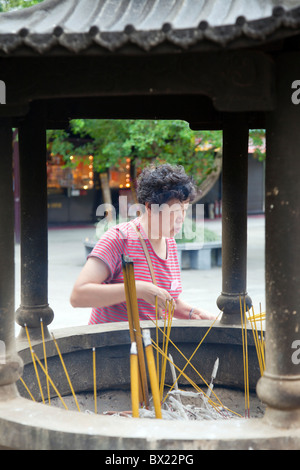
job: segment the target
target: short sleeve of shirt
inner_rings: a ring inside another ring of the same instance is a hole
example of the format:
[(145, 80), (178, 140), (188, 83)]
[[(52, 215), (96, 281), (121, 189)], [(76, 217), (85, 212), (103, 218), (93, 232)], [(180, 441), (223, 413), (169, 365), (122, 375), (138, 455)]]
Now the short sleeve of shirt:
[(113, 227), (104, 233), (104, 234), (101, 238), (97, 243), (87, 258), (94, 257), (101, 259), (107, 266), (109, 270), (109, 275), (105, 282), (110, 282), (113, 278), (117, 276), (119, 272), (122, 268), (122, 254), (125, 250), (125, 241), (120, 231)]

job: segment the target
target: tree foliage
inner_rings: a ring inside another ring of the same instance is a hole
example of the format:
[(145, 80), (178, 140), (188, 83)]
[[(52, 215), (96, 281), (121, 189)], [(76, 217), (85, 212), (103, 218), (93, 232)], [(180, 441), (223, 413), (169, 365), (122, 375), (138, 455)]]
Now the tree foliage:
[(0, 12), (5, 12), (18, 9), (30, 7), (34, 5), (42, 2), (44, 0), (0, 0)]
[[(222, 148), (222, 131), (192, 131), (187, 122), (176, 120), (108, 120), (76, 119), (70, 121), (70, 127), (68, 132), (62, 130), (48, 131), (48, 142), (52, 152), (62, 154), (67, 165), (72, 165), (69, 155), (83, 156), (91, 154), (94, 156), (94, 170), (100, 172), (104, 172), (129, 158), (140, 168), (151, 163), (157, 163), (168, 162), (172, 164), (181, 164), (189, 174), (193, 176), (196, 182), (200, 184), (216, 169), (215, 160), (216, 152)], [(264, 129), (250, 130), (251, 144), (257, 148), (256, 154), (260, 160), (264, 158), (264, 153), (262, 149), (264, 141)]]
[[(215, 151), (220, 148), (222, 135), (220, 131), (192, 131), (187, 122), (175, 120), (101, 120), (77, 119), (70, 121), (70, 132), (60, 131), (48, 131), (48, 140), (52, 153), (61, 153), (68, 165), (69, 157), (73, 153), (78, 156), (92, 154), (94, 158), (94, 169), (99, 172), (104, 172), (129, 158), (141, 167), (154, 162), (159, 163), (166, 162), (183, 165), (188, 173), (192, 175), (199, 184), (215, 169)], [(82, 138), (81, 146), (77, 146), (74, 137)]]

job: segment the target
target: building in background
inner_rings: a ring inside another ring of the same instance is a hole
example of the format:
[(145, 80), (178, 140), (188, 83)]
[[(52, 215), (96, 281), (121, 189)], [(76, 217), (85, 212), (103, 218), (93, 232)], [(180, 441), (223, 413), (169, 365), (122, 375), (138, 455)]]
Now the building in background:
[[(92, 223), (97, 220), (96, 213), (97, 207), (106, 200), (103, 191), (106, 189), (102, 187), (99, 173), (95, 172), (93, 166), (93, 155), (88, 155), (84, 157), (70, 156), (72, 166), (66, 166), (62, 156), (58, 155), (49, 154), (47, 164), (48, 190), (48, 224), (57, 224)], [(126, 162), (120, 163), (118, 167), (113, 167), (108, 170), (107, 177), (109, 190), (112, 204), (118, 211), (118, 199), (119, 195), (127, 195), (131, 200), (130, 159), (126, 159)]]

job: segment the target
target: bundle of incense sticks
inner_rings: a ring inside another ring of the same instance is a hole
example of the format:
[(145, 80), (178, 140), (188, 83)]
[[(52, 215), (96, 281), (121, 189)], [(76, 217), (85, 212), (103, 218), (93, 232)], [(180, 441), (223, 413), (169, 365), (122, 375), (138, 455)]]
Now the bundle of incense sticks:
[(261, 377), (264, 373), (265, 369), (265, 344), (263, 326), (263, 322), (265, 319), (265, 313), (261, 313), (261, 305), (259, 314), (255, 314), (253, 305), (252, 307), (252, 315), (247, 316), (250, 321), (255, 345)]
[(124, 280), (124, 284), (127, 308), (129, 326), (131, 343), (136, 343), (138, 360), (139, 372), (140, 399), (146, 408), (149, 407), (149, 395), (146, 371), (145, 359), (143, 346), (142, 335), (140, 326), (138, 306), (134, 272), (133, 260), (127, 256), (122, 255), (122, 267)]
[[(26, 324), (24, 326), (27, 336), (28, 341), (33, 363), (42, 401), (45, 405), (46, 404), (43, 393), (40, 379), (37, 367), (37, 363), (45, 375), (47, 383), (48, 401), (49, 407), (51, 403), (50, 396), (50, 384), (66, 410), (68, 410), (67, 406), (49, 374), (47, 362), (46, 348), (46, 344), (45, 340), (43, 322), (40, 318), (41, 331), (43, 348), (44, 358), (44, 366), (34, 351), (32, 347), (31, 342), (29, 331)], [(64, 361), (58, 344), (52, 332), (52, 339), (55, 345), (57, 351), (60, 358), (61, 364), (64, 370), (68, 383), (76, 405), (79, 412), (81, 411), (79, 405), (71, 380)], [(94, 394), (95, 414), (98, 414), (97, 407), (97, 392), (96, 369), (96, 349), (95, 347), (92, 348), (93, 362), (93, 382)], [(30, 397), (34, 401), (36, 401), (22, 377), (20, 377), (20, 380)]]
[(250, 418), (250, 399), (249, 390), (250, 392), (249, 385), (249, 373), (248, 352), (247, 329), (247, 315), (245, 297), (242, 307), (242, 300), (240, 296), (240, 303), (241, 325), (242, 335), (243, 357), (244, 379), (244, 384), (245, 406), (245, 418)]

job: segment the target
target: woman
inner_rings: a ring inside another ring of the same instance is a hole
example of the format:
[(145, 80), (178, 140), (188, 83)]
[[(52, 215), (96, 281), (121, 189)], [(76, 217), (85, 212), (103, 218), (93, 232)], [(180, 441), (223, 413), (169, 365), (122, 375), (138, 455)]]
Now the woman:
[[(129, 256), (133, 260), (140, 319), (144, 320), (155, 319), (155, 306), (157, 301), (158, 308), (164, 309), (167, 300), (175, 303), (174, 317), (182, 319), (212, 319), (212, 315), (186, 304), (178, 297), (182, 291), (176, 244), (174, 238), (175, 234), (180, 231), (189, 204), (195, 196), (195, 186), (182, 167), (164, 164), (154, 167), (148, 167), (143, 170), (138, 180), (137, 195), (139, 204), (144, 205), (145, 211), (137, 218), (130, 222), (122, 223), (108, 230), (100, 239), (90, 255), (74, 286), (71, 296), (71, 303), (73, 307), (91, 307), (92, 311), (89, 324), (122, 321), (127, 321), (126, 302), (122, 269), (122, 254)], [(151, 275), (151, 268), (154, 272), (156, 286)], [(147, 261), (147, 251), (149, 256)]]

